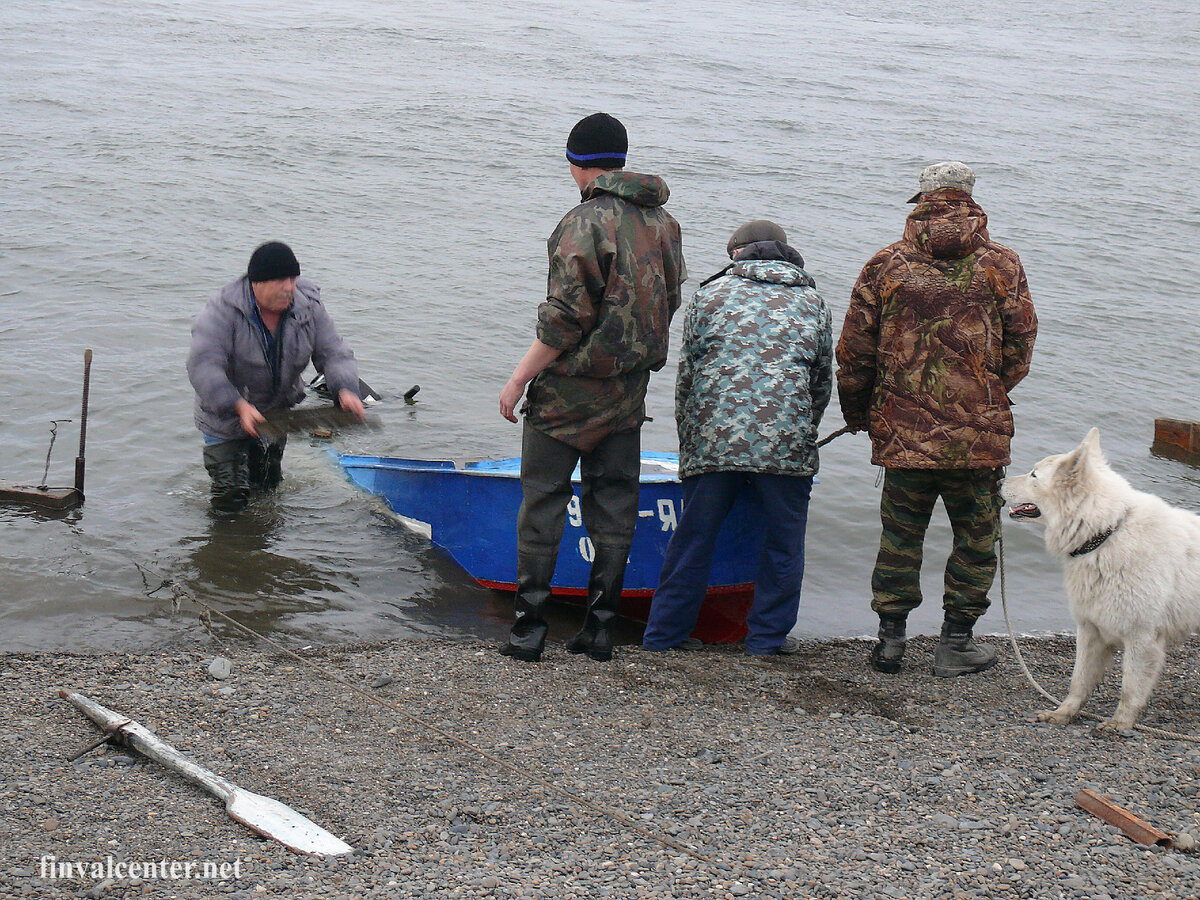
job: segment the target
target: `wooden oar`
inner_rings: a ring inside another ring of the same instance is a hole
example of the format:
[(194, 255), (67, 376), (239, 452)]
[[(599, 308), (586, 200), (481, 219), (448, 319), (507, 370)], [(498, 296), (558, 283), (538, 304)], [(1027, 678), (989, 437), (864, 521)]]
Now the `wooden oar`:
[(262, 835), (277, 841), (299, 854), (340, 855), (353, 852), (352, 847), (287, 806), (275, 800), (238, 787), (199, 765), (137, 723), (112, 711), (81, 694), (62, 690), (59, 695), (71, 703), (109, 734), (117, 736), (134, 749), (223, 800), (230, 817)]
[[(361, 427), (379, 431), (381, 427), (379, 417), (369, 413), (360, 419), (349, 411), (330, 405), (274, 410), (263, 413), (266, 423), (260, 423), (257, 427), (260, 436), (269, 441), (277, 441), (284, 435), (291, 433), (332, 432), (339, 429)], [(317, 436), (329, 437), (329, 433)]]

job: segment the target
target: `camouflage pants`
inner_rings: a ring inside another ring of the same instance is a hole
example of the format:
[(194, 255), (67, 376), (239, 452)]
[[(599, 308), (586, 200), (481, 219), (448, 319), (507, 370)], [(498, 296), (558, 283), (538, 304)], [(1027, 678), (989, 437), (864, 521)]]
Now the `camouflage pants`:
[(954, 537), (953, 548), (946, 565), (943, 606), (975, 620), (989, 608), (988, 593), (996, 573), (995, 544), (1002, 502), (999, 492), (1002, 468), (939, 470), (886, 469), (881, 501), (882, 533), (877, 561), (872, 576), (872, 610), (881, 615), (904, 617), (922, 602), (920, 576), (924, 538), (936, 500), (941, 497), (949, 518)]

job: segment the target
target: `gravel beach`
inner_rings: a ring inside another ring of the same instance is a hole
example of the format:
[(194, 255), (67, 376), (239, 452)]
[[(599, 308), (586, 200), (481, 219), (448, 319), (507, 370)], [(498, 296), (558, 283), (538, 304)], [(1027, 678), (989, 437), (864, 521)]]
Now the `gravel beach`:
[[(749, 658), (737, 646), (658, 654), (620, 646), (612, 663), (597, 663), (552, 646), (539, 665), (510, 661), (482, 642), (425, 640), (305, 649), (300, 655), (401, 709), (380, 705), (295, 660), (247, 640), (158, 654), (1, 655), (0, 897), (244, 897), (659, 898), (664, 897), (1103, 898), (1200, 896), (1200, 858), (1188, 851), (1200, 834), (1200, 743), (1095, 733), (1087, 721), (1058, 729), (1032, 721), (1042, 703), (1024, 681), (1006, 646), (1002, 665), (987, 674), (944, 680), (929, 674), (934, 637), (911, 640), (907, 669), (894, 677), (866, 669), (866, 641), (812, 641), (795, 657)], [(355, 847), (353, 856), (302, 857), (230, 820), (219, 801), (154, 763), (112, 746), (66, 761), (99, 731), (57, 693), (73, 688), (142, 724), (238, 786), (283, 801)], [(1200, 732), (1200, 706), (1193, 687), (1200, 664), (1200, 641), (1174, 652), (1143, 722), (1191, 734)], [(1081, 788), (1092, 788), (1177, 839), (1176, 850), (1142, 846), (1074, 805)], [(1069, 677), (1074, 645), (1066, 638), (1040, 638), (1023, 643), (1026, 659), (1045, 688), (1060, 695)], [(225, 877), (163, 878), (161, 864), (146, 877), (107, 877), (107, 865), (133, 861), (225, 865)], [(1087, 709), (1111, 713), (1119, 681), (1111, 672)], [(85, 865), (84, 877), (53, 877), (55, 861)]]

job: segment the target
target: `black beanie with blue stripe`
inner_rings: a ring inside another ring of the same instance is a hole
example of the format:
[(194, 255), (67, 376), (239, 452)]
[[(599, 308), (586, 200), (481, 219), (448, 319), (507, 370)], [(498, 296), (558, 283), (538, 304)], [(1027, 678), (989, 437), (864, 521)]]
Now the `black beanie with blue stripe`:
[(571, 163), (582, 168), (620, 169), (624, 167), (628, 148), (628, 142), (626, 130), (622, 123), (614, 117), (604, 113), (595, 113), (580, 120), (571, 131), (567, 141), (566, 156)]

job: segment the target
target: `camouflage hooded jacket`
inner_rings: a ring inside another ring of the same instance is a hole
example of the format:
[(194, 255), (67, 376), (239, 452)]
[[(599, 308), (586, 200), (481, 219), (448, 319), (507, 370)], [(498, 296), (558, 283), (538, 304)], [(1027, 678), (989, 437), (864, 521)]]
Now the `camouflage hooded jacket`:
[(719, 470), (803, 476), (817, 473), (817, 428), (832, 392), (832, 346), (830, 314), (811, 277), (799, 266), (777, 259), (736, 262), (725, 275), (700, 287), (686, 311), (676, 391), (676, 417), (679, 440), (680, 478)]
[(1009, 464), (1013, 422), (1008, 394), (1028, 373), (1038, 324), (1020, 259), (1013, 251), (989, 240), (986, 214), (962, 191), (943, 189), (927, 194), (908, 217), (903, 239), (880, 251), (866, 264), (855, 285), (837, 349), (839, 398), (846, 423), (870, 430), (873, 464), (893, 468), (936, 469), (1000, 467)]
[(581, 203), (563, 218), (548, 241), (550, 263), (546, 301), (539, 306), (537, 338), (563, 353), (530, 383), (523, 411), (534, 428), (587, 452), (609, 434), (638, 430), (645, 417), (645, 395), (650, 372), (661, 369), (667, 357), (670, 321), (681, 302), (680, 284), (686, 279), (679, 224), (662, 208), (670, 194), (661, 178), (614, 170), (599, 176), (585, 186)]

